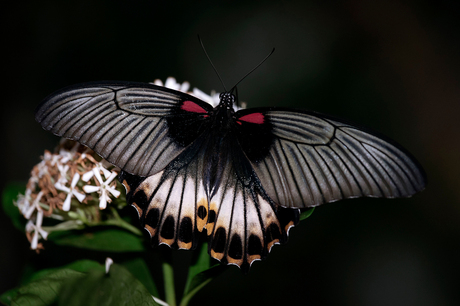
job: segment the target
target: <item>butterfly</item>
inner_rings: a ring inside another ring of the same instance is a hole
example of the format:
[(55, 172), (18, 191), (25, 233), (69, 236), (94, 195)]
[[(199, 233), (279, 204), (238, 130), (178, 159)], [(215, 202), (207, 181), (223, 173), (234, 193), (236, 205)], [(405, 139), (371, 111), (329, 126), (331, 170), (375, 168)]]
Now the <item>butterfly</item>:
[(234, 110), (237, 99), (233, 91), (220, 93), (220, 103), (215, 107), (189, 94), (148, 83), (118, 82), (97, 82), (75, 85), (51, 94), (36, 109), (36, 119), (44, 129), (62, 137), (77, 141), (92, 149), (106, 160), (122, 169), (119, 178), (127, 188), (127, 200), (137, 211), (142, 225), (150, 235), (153, 245), (163, 244), (180, 249), (195, 249), (200, 233), (206, 231), (208, 238), (210, 256), (224, 263), (236, 265), (246, 271), (256, 261), (266, 257), (274, 245), (286, 242), (289, 230), (299, 222), (299, 215), (302, 210), (342, 199), (361, 197), (380, 197), (387, 198), (408, 197), (425, 188), (426, 177), (422, 168), (410, 153), (393, 141), (364, 128), (330, 116), (310, 111), (273, 107)]

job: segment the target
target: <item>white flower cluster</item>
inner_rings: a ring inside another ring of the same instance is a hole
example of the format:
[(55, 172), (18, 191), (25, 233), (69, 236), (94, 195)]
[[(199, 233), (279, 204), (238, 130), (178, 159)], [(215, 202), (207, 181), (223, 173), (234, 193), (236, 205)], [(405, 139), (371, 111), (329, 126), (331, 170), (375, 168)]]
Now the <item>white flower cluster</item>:
[(100, 210), (105, 209), (112, 200), (111, 196), (116, 198), (120, 195), (120, 191), (116, 190), (116, 182), (112, 182), (118, 174), (119, 170), (104, 160), (97, 161), (98, 156), (91, 150), (75, 142), (65, 140), (60, 144), (58, 155), (46, 151), (41, 162), (34, 167), (24, 195), (19, 195), (16, 204), (25, 218), (29, 220), (26, 226), (26, 234), (31, 244), (31, 249), (38, 250), (43, 246), (38, 242), (40, 238), (46, 239), (49, 233), (42, 228), (43, 216), (62, 221), (70, 218), (68, 212), (72, 211), (72, 206), (78, 211), (78, 205), (93, 205), (97, 203)]

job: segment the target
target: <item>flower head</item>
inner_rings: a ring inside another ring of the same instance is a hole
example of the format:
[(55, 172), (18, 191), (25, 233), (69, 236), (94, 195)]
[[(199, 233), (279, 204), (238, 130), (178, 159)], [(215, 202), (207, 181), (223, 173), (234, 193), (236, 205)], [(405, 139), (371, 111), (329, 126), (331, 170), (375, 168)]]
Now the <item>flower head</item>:
[(76, 187), (78, 182), (80, 179), (80, 175), (77, 173), (75, 173), (72, 180), (71, 185), (70, 183), (70, 188), (59, 182), (58, 181), (55, 185), (56, 189), (63, 191), (68, 194), (67, 195), (62, 207), (62, 210), (67, 211), (71, 210), (70, 209), (72, 196), (75, 196), (78, 200), (80, 202), (84, 201), (85, 195), (79, 192), (78, 192)]
[[(66, 140), (61, 142), (55, 153), (45, 152), (41, 162), (32, 169), (30, 178), (24, 195), (19, 195), (16, 204), (25, 218), (29, 220), (26, 227), (26, 233), (33, 249), (41, 249), (40, 239), (46, 239), (48, 231), (61, 230), (65, 228), (81, 228), (81, 225), (90, 222), (96, 223), (105, 217), (100, 215), (99, 208), (111, 201), (109, 194), (117, 196), (121, 193), (115, 189), (116, 183), (109, 185), (115, 178), (119, 170), (100, 158), (96, 153), (77, 143)], [(94, 180), (101, 189), (100, 198), (97, 194), (93, 196), (87, 195), (79, 188), (94, 176), (98, 179)], [(49, 219), (54, 219), (50, 226), (46, 226), (46, 231), (42, 229), (42, 225)], [(101, 173), (106, 178), (105, 183), (102, 179)], [(71, 201), (74, 197), (78, 201)], [(92, 205), (97, 209), (91, 209)], [(58, 222), (63, 222), (63, 226)]]
[(48, 233), (41, 228), (43, 219), (43, 211), (39, 210), (36, 216), (35, 224), (32, 220), (29, 220), (26, 226), (26, 232), (31, 242), (31, 249), (36, 250), (43, 248), (38, 243), (39, 238), (47, 239)]
[(121, 192), (115, 189), (116, 186), (111, 186), (109, 185), (117, 175), (117, 172), (112, 172), (106, 180), (107, 181), (103, 181), (98, 169), (94, 167), (93, 172), (96, 178), (99, 186), (89, 185), (84, 186), (83, 189), (86, 193), (90, 193), (97, 192), (99, 195), (99, 209), (106, 209), (107, 203), (111, 202), (110, 194), (117, 198)]

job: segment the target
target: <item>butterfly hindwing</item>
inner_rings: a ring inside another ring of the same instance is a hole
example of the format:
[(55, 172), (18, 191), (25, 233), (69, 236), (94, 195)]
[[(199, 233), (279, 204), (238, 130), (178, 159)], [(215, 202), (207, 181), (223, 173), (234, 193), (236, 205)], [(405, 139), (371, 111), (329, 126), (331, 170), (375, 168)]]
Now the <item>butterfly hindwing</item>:
[(278, 207), (265, 193), (247, 158), (234, 137), (230, 134), (220, 151), (227, 152), (220, 161), (223, 176), (210, 199), (208, 223), (206, 227), (209, 238), (209, 252), (211, 256), (223, 262), (236, 265), (246, 271), (255, 260), (261, 260), (269, 253), (273, 245), (287, 242), (289, 228), (297, 224), (299, 216), (299, 210)]
[[(221, 147), (217, 147), (211, 134), (205, 133), (189, 146), (162, 171), (152, 176), (140, 180), (123, 173), (121, 178), (128, 187), (128, 201), (137, 209), (141, 222), (152, 238), (152, 244), (165, 244), (177, 248), (191, 249), (195, 246), (197, 234), (205, 228), (209, 239), (209, 252), (212, 257), (225, 263), (237, 265), (246, 271), (254, 261), (264, 259), (274, 245), (286, 242), (289, 229), (299, 221), (299, 209), (278, 207), (265, 193), (249, 161), (231, 133), (219, 143)], [(219, 157), (218, 168), (213, 172), (211, 162)], [(215, 152), (220, 152), (216, 158)], [(216, 185), (209, 183), (214, 181)]]
[(78, 85), (64, 89), (49, 96), (40, 104), (36, 111), (36, 120), (46, 129), (59, 136), (78, 141), (94, 150), (105, 159), (127, 172), (141, 176), (146, 176), (154, 174), (163, 169), (206, 129), (208, 113), (213, 109), (209, 104), (187, 94), (150, 84), (140, 83), (114, 82), (99, 82)]
[(146, 178), (138, 179), (138, 177), (123, 173), (120, 179), (127, 187), (128, 192), (127, 200), (137, 210), (141, 223), (150, 235), (153, 245), (164, 244), (181, 249), (195, 249), (197, 240), (197, 232), (203, 231), (208, 219), (208, 198), (203, 181), (203, 158), (198, 155), (202, 141), (198, 140), (189, 147), (169, 164), (164, 170)]
[[(236, 115), (241, 143), (267, 194), (278, 204), (285, 207), (310, 207), (347, 198), (367, 196), (392, 198), (411, 196), (425, 187), (425, 174), (415, 159), (406, 151), (394, 142), (367, 130), (323, 115), (305, 111), (298, 111), (280, 108), (261, 108), (240, 111)], [(260, 130), (263, 137), (252, 137), (247, 134), (252, 130)], [(244, 121), (252, 114), (258, 114), (258, 120)]]

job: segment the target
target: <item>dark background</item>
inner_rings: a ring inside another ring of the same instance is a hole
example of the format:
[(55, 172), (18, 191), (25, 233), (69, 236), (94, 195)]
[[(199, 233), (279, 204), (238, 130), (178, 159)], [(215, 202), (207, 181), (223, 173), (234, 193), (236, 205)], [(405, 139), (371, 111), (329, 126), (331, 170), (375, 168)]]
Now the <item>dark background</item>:
[[(298, 303), (301, 299), (307, 305), (458, 305), (460, 301), (459, 279), (460, 239), (460, 122), (460, 29), (459, 24), (460, 2), (456, 1), (221, 1), (120, 1), (81, 1), (16, 1), (1, 9), (2, 73), (2, 162), (1, 189), (10, 180), (27, 180), (31, 169), (45, 149), (53, 149), (59, 140), (41, 128), (34, 120), (33, 110), (45, 96), (62, 87), (83, 81), (108, 80), (151, 81), (173, 76), (180, 82), (187, 80), (205, 92), (222, 89), (196, 38), (200, 34), (212, 58), (229, 88), (275, 47), (276, 51), (269, 60), (239, 86), (239, 97), (250, 106), (282, 106), (306, 108), (346, 118), (384, 133), (402, 144), (418, 158), (428, 174), (428, 189), (412, 198), (393, 200), (365, 199), (343, 201), (318, 208), (311, 217), (292, 230), (289, 244), (275, 247), (266, 261), (256, 263), (246, 277), (233, 267), (199, 293), (194, 301), (203, 305), (257, 305)], [(0, 215), (0, 292), (15, 287), (27, 261), (40, 259), (31, 251), (24, 235), (15, 229), (2, 211)]]

